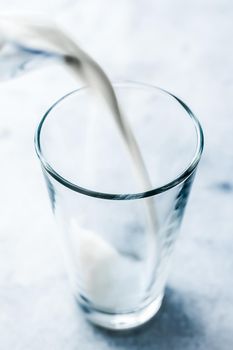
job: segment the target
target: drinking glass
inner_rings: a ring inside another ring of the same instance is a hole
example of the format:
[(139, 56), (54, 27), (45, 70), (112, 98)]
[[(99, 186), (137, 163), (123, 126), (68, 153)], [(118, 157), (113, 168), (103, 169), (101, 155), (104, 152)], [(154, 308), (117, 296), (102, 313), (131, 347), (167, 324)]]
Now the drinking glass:
[(35, 135), (35, 145), (37, 154), (40, 160), (53, 210), (58, 223), (59, 236), (73, 292), (78, 303), (89, 320), (98, 325), (111, 329), (128, 329), (141, 325), (158, 312), (162, 301), (169, 265), (169, 259), (175, 242), (196, 170), (203, 150), (203, 133), (199, 121), (182, 101), (171, 93), (159, 88), (140, 83), (125, 82), (113, 85), (122, 111), (130, 126), (138, 145), (149, 179), (147, 183), (139, 180), (142, 170), (132, 157), (128, 147), (113, 116), (104, 103), (93, 95), (88, 87), (76, 90), (63, 97), (51, 107), (40, 122)]

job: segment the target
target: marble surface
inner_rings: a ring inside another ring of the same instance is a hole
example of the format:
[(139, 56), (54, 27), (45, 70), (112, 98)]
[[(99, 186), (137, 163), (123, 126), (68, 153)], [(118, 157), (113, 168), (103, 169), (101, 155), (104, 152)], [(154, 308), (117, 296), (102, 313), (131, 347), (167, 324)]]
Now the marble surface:
[(18, 2), (0, 0), (0, 10), (34, 9), (46, 11), (49, 16), (56, 17), (103, 66), (113, 79), (126, 78), (151, 83), (165, 88), (183, 98), (201, 120), (205, 131), (206, 145), (175, 251), (165, 299), (159, 314), (144, 328), (123, 334), (116, 334), (95, 328), (85, 321), (71, 294), (61, 254), (56, 239), (56, 227), (54, 223), (40, 169), (33, 147), (33, 135), (36, 124), (51, 103), (77, 85), (61, 67), (51, 66), (12, 81), (1, 84), (0, 151), (0, 350), (40, 350), (113, 349), (122, 350), (139, 349), (156, 350), (171, 349), (176, 350), (211, 349), (229, 350), (233, 348), (233, 241), (232, 237), (233, 225), (233, 103), (233, 48), (232, 44), (233, 26), (233, 2), (229, 0), (187, 1), (183, 0), (143, 1), (120, 0), (110, 2), (106, 0), (68, 1), (34, 3), (27, 1)]

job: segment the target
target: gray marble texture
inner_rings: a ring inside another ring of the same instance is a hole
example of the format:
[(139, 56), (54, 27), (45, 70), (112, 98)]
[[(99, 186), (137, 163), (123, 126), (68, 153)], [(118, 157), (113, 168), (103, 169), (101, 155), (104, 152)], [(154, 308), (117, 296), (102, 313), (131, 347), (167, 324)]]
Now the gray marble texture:
[(40, 169), (33, 147), (33, 135), (35, 127), (46, 109), (59, 97), (78, 85), (61, 67), (51, 66), (0, 85), (0, 165), (0, 350), (83, 350), (96, 349), (129, 350), (134, 349), (161, 350), (165, 349), (182, 350), (204, 349), (213, 350), (231, 350), (233, 346), (233, 282), (232, 278), (233, 260), (233, 46), (233, 0), (201, 0), (191, 1), (181, 0), (141, 1), (121, 0), (117, 1), (97, 0), (58, 1), (22, 2), (0, 0), (0, 10), (43, 10), (52, 18), (57, 18), (79, 41), (86, 50), (95, 57), (113, 79), (131, 79), (151, 83), (165, 88), (183, 98), (201, 120), (205, 131), (206, 145), (175, 251), (165, 299), (159, 314), (146, 326), (130, 333), (116, 334), (95, 328), (85, 321), (72, 297), (61, 255), (56, 238), (56, 230)]

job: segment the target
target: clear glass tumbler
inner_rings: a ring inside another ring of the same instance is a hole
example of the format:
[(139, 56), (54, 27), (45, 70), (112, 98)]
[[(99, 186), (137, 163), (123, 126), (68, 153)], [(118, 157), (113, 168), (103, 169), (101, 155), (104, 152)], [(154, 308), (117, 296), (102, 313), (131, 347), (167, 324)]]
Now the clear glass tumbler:
[(136, 139), (151, 182), (143, 187), (137, 178), (134, 164), (112, 115), (106, 108), (95, 100), (87, 87), (72, 92), (62, 98), (51, 107), (41, 121), (36, 131), (35, 140), (36, 151), (41, 163), (54, 213), (58, 222), (62, 247), (73, 291), (78, 303), (90, 321), (98, 325), (112, 329), (128, 329), (144, 323), (156, 314), (162, 302), (169, 264), (169, 257), (175, 242), (197, 166), (203, 150), (203, 132), (197, 119), (190, 110), (180, 99), (161, 89), (140, 83), (127, 82), (113, 85), (122, 110), (127, 118)]

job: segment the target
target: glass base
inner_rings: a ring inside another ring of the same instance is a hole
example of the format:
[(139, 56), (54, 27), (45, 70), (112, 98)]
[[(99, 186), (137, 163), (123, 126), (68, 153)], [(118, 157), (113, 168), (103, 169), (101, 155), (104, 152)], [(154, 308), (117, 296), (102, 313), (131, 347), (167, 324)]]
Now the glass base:
[(144, 324), (148, 321), (157, 313), (160, 308), (163, 298), (163, 293), (154, 300), (149, 304), (145, 307), (129, 313), (113, 314), (94, 309), (89, 305), (82, 300), (78, 300), (79, 305), (84, 312), (87, 319), (94, 324), (101, 327), (112, 330), (126, 330), (134, 328)]

